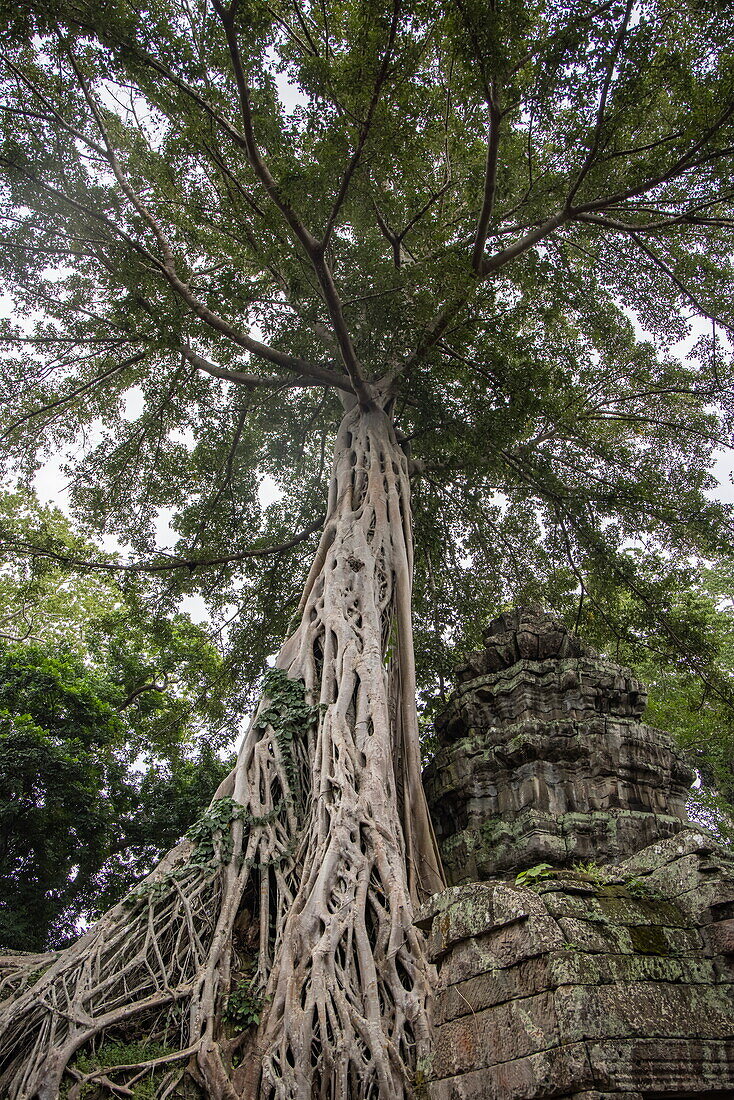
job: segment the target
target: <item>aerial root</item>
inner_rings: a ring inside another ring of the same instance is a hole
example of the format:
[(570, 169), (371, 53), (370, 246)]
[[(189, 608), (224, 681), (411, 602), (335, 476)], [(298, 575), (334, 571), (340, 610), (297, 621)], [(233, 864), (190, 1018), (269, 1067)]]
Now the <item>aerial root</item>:
[[(6, 996), (0, 1007), (0, 1093), (12, 1100), (50, 1100), (56, 1096), (65, 1072), (71, 1080), (70, 1097), (91, 1081), (116, 1096), (128, 1095), (136, 1080), (168, 1062), (200, 1061), (204, 1071), (191, 1071), (207, 1089), (212, 1078), (228, 1076), (229, 1069), (213, 1070), (208, 1051), (221, 1024), (233, 961), (239, 963), (237, 938), (234, 931), (253, 866), (268, 868), (278, 861), (280, 881), (290, 899), (286, 864), (291, 865), (292, 811), (284, 807), (289, 784), (276, 749), (253, 759), (251, 770), (255, 791), (267, 791), (243, 804), (228, 798), (217, 800), (203, 820), (202, 843), (182, 842), (143, 883), (67, 951), (10, 963), (2, 988)], [(126, 1042), (129, 1035), (150, 1033), (151, 1012), (159, 1014), (155, 1038), (176, 1049), (151, 1057), (80, 1071), (73, 1063), (80, 1050)], [(159, 1084), (157, 1096), (169, 1095), (177, 1083), (170, 1075)], [(259, 732), (263, 741), (276, 735), (268, 726)], [(190, 1070), (186, 1067), (173, 1073), (178, 1079)], [(258, 773), (261, 766), (268, 771), (262, 783)], [(210, 1095), (225, 1094), (220, 1086)]]
[[(11, 1100), (55, 1100), (65, 1073), (71, 1100), (92, 1085), (118, 1098), (128, 1096), (145, 1075), (156, 1075), (156, 1098), (175, 1097), (186, 1077), (210, 1100), (399, 1100), (410, 1095), (414, 1068), (430, 1052), (430, 975), (420, 935), (412, 925), (413, 904), (443, 885), (421, 788), (409, 602), (412, 567), (407, 466), (385, 413), (355, 408), (346, 415), (337, 440), (326, 527), (300, 603), (300, 623), (266, 677), (264, 697), (240, 749), (235, 771), (190, 836), (142, 884), (66, 952), (45, 958), (31, 988), (22, 986), (31, 971), (18, 966), (0, 988), (8, 995), (0, 1007), (0, 1094)], [(152, 1019), (156, 1040), (170, 1047), (114, 1065), (103, 1057), (105, 1045), (148, 1033)], [(101, 1065), (81, 1064), (95, 1048)]]

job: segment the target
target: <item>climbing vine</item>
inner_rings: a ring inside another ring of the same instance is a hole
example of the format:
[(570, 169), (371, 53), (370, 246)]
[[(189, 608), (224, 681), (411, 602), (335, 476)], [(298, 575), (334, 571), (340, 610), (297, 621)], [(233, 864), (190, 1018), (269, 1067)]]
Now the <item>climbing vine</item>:
[[(135, 906), (141, 900), (155, 901), (164, 897), (174, 884), (181, 884), (192, 877), (195, 867), (214, 870), (231, 862), (234, 846), (232, 826), (235, 821), (242, 821), (245, 828), (262, 827), (273, 824), (282, 808), (278, 803), (267, 814), (257, 815), (227, 794), (213, 801), (209, 807), (187, 831), (185, 837), (193, 846), (186, 862), (155, 878), (145, 882), (129, 894), (125, 901), (127, 907)], [(255, 728), (261, 731), (270, 730), (278, 746), (288, 784), (285, 799), (302, 803), (300, 784), (293, 745), (297, 738), (305, 739), (308, 730), (317, 724), (322, 707), (307, 702), (305, 686), (301, 680), (292, 679), (279, 668), (271, 668), (263, 676), (264, 698), (268, 701), (255, 719)], [(274, 861), (259, 862), (250, 860), (251, 867), (270, 866)]]
[(186, 838), (195, 845), (189, 862), (199, 866), (204, 866), (229, 863), (232, 857), (233, 845), (231, 826), (235, 820), (243, 820), (247, 815), (246, 808), (237, 803), (229, 796), (214, 800), (207, 810), (187, 831)]
[(272, 668), (264, 676), (263, 689), (268, 705), (260, 711), (256, 721), (256, 728), (263, 731), (271, 727), (280, 751), (284, 769), (290, 788), (290, 796), (300, 803), (303, 795), (294, 750), (295, 738), (303, 739), (306, 731), (317, 724), (321, 707), (307, 702), (304, 681), (290, 678), (282, 669)]

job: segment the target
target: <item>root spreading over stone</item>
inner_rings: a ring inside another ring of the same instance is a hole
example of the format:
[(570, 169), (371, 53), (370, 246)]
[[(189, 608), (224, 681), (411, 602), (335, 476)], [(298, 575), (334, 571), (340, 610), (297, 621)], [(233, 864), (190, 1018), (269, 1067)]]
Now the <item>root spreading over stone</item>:
[[(384, 410), (355, 408), (346, 413), (338, 433), (326, 523), (301, 602), (298, 626), (282, 648), (233, 770), (203, 819), (144, 882), (67, 951), (46, 957), (5, 959), (0, 1009), (0, 1094), (12, 1100), (55, 1100), (62, 1085), (71, 1100), (97, 1086), (99, 1095), (133, 1096), (136, 1081), (154, 1081), (160, 1100), (196, 1086), (211, 1100), (359, 1100), (408, 1097), (417, 1066), (430, 1054), (430, 990), (428, 965), (411, 914), (416, 903), (444, 885), (421, 784), (410, 610), (412, 546), (407, 464)], [(105, 1049), (132, 1036), (163, 1044), (149, 1057), (104, 1065)], [(78, 1057), (91, 1050), (100, 1054), (97, 1065)]]

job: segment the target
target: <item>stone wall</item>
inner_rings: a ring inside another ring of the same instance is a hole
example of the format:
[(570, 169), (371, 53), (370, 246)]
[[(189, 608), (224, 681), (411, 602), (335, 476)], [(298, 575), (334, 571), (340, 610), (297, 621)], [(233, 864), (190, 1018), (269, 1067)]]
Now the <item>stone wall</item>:
[(485, 647), (459, 669), (459, 685), (437, 725), (441, 747), (425, 774), (427, 793), (451, 887), (433, 898), (417, 916), (437, 971), (434, 1061), (419, 1072), (418, 1096), (438, 1100), (734, 1100), (734, 856), (686, 821), (685, 800), (693, 774), (665, 735), (641, 722), (646, 692), (630, 671), (596, 655), (550, 616), (534, 611), (517, 611), (494, 620), (485, 635)]
[(645, 849), (610, 873), (555, 872), (531, 888), (500, 881), (453, 887), (435, 896), (419, 914), (417, 923), (427, 931), (429, 952), (438, 969), (435, 1058), (421, 1089), (430, 1100), (603, 1100), (640, 1100), (688, 1098), (725, 1100), (734, 1094), (734, 859), (700, 832), (687, 831)]

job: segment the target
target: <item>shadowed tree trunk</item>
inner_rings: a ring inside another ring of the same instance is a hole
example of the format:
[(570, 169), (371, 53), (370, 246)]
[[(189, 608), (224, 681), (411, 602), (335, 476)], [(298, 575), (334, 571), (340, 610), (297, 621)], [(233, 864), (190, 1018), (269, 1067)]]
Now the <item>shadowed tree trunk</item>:
[[(157, 1033), (179, 1049), (152, 1068), (169, 1066), (172, 1086), (186, 1065), (209, 1098), (371, 1098), (408, 1096), (416, 1066), (430, 1054), (430, 984), (420, 936), (411, 923), (414, 905), (444, 884), (421, 783), (410, 606), (412, 570), (411, 523), (407, 461), (383, 408), (353, 406), (344, 416), (337, 439), (326, 523), (300, 604), (298, 625), (281, 650), (268, 689), (241, 747), (236, 768), (218, 792), (203, 830), (174, 850), (135, 893), (106, 916), (5, 1010), (0, 1034), (3, 1092), (13, 1099), (54, 1099), (70, 1058), (93, 1038), (139, 1021), (140, 1032)], [(260, 1026), (234, 1035), (223, 1023), (228, 994), (245, 972), (242, 928), (257, 929), (257, 964), (250, 995), (265, 992)], [(74, 1100), (86, 1079), (99, 1081), (105, 1066), (95, 1075), (77, 1077), (68, 1094)], [(308, 704), (300, 700), (296, 681), (304, 682)]]

